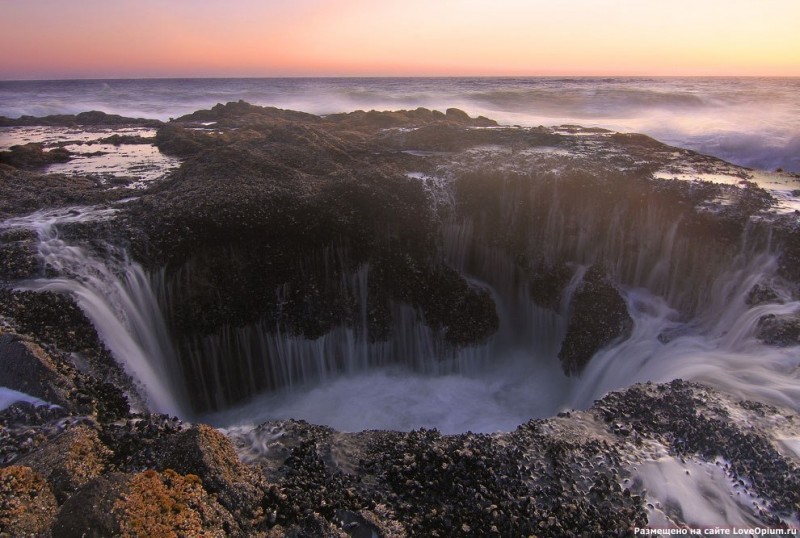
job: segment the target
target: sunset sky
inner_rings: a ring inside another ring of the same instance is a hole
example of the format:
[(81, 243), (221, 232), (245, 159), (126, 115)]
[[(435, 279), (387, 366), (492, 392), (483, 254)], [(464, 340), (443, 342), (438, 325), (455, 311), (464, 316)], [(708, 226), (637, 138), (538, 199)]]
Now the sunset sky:
[(800, 76), (799, 0), (283, 0), (0, 0), (0, 79), (23, 79), (236, 76), (570, 75), (771, 75)]

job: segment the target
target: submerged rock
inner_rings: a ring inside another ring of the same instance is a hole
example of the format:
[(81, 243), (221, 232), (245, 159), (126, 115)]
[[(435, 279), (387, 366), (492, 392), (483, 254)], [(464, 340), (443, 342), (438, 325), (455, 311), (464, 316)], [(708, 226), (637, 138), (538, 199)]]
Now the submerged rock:
[(759, 284), (754, 285), (748, 293), (745, 301), (748, 306), (757, 306), (759, 305), (780, 302), (781, 298), (777, 292), (771, 287), (767, 285), (759, 283)]

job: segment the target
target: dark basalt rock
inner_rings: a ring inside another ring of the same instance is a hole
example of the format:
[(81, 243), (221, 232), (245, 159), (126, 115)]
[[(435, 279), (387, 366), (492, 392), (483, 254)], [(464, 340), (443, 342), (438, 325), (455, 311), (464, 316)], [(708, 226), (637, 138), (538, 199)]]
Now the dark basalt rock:
[(74, 386), (71, 380), (58, 372), (52, 360), (40, 346), (32, 342), (23, 340), (19, 335), (4, 333), (0, 330), (0, 362), (3, 366), (0, 372), (0, 385), (25, 393), (53, 404), (70, 408), (72, 403), (69, 398), (70, 390), (74, 390)]
[(567, 332), (558, 355), (564, 371), (567, 375), (579, 374), (597, 351), (615, 341), (627, 339), (631, 334), (633, 327), (633, 321), (628, 312), (626, 303), (616, 288), (599, 267), (593, 266), (587, 270), (583, 280), (576, 290), (570, 302)]
[(481, 343), (498, 330), (499, 322), (494, 302), (487, 290), (471, 286), (454, 270), (442, 264), (421, 263), (398, 252), (391, 252), (379, 258), (372, 273), (371, 290), (377, 296), (372, 303), (380, 301), (381, 295), (413, 305), (421, 311), (430, 327), (442, 332), (446, 341), (457, 346)]
[[(703, 266), (725, 266), (746, 225), (750, 234), (762, 233), (758, 223), (747, 220), (771, 203), (759, 189), (654, 180), (651, 173), (669, 159), (713, 167), (719, 162), (642, 137), (589, 131), (573, 138), (548, 129), (479, 129), (490, 122), (455, 111), (361, 112), (321, 117), (238, 102), (185, 116), (158, 129), (157, 145), (185, 159), (181, 168), (124, 208), (119, 219), (102, 225), (75, 225), (62, 229), (63, 236), (103, 254), (103, 240), (130, 245), (136, 259), (163, 275), (164, 305), (177, 345), (255, 322), (313, 339), (343, 325), (360, 328), (364, 305), (370, 339), (388, 338), (395, 304), (413, 308), (450, 349), (485, 341), (497, 330), (498, 318), (490, 290), (465, 279), (464, 272), (494, 288), (493, 271), (500, 267), (516, 291), (527, 285), (536, 304), (557, 311), (574, 267), (594, 264), (572, 297), (568, 332), (560, 354), (566, 371), (577, 374), (599, 348), (631, 333), (632, 323), (618, 289), (599, 267), (605, 252), (598, 248), (589, 255), (572, 246), (608, 244), (608, 214), (617, 218), (625, 240), (619, 249), (645, 253), (650, 236), (637, 228), (656, 207), (665, 221), (678, 222), (673, 238)], [(48, 356), (57, 380), (65, 380), (68, 410), (16, 404), (0, 414), (0, 531), (62, 536), (110, 535), (357, 536), (621, 536), (647, 524), (647, 494), (635, 478), (637, 465), (649, 459), (648, 447), (659, 446), (678, 461), (708, 463), (724, 457), (727, 476), (767, 504), (749, 517), (771, 527), (800, 516), (798, 462), (776, 449), (777, 427), (796, 435), (793, 413), (754, 402), (742, 402), (695, 384), (640, 385), (607, 396), (591, 409), (528, 422), (511, 433), (443, 435), (436, 431), (342, 433), (296, 420), (222, 432), (167, 416), (131, 413), (123, 393), (136, 394), (72, 299), (66, 296), (0, 289), (0, 314), (11, 344), (31, 343)], [(84, 180), (38, 175), (0, 164), (0, 217), (76, 200), (102, 200)], [(783, 275), (791, 280), (799, 248), (792, 223), (783, 222), (774, 236), (786, 245), (781, 261)], [(449, 181), (455, 198), (433, 209), (434, 186), (406, 176), (414, 170)], [(443, 221), (464, 228), (463, 253), (448, 259), (440, 245)], [(796, 344), (795, 319), (762, 321), (783, 339)], [(0, 237), (10, 257), (25, 254), (31, 238), (12, 234)], [(365, 275), (370, 293), (362, 306), (345, 284), (355, 275)], [(39, 269), (25, 263), (5, 265), (1, 277), (11, 279)], [(542, 230), (559, 225), (560, 251), (544, 243)], [(773, 300), (767, 291), (753, 291), (752, 304)], [(547, 148), (572, 151), (569, 161), (549, 155)], [(110, 121), (91, 113), (80, 121)], [(731, 204), (722, 208), (714, 201), (723, 195)], [(458, 151), (457, 157), (425, 152)]]
[(115, 134), (102, 138), (96, 141), (87, 142), (87, 145), (102, 144), (110, 144), (115, 146), (126, 145), (149, 145), (154, 143), (155, 141), (154, 137), (145, 137), (137, 135), (126, 135)]
[(767, 344), (782, 347), (792, 346), (800, 344), (800, 314), (797, 313), (779, 316), (772, 314), (761, 317), (758, 322), (758, 326), (756, 334), (757, 338)]
[(164, 470), (171, 469), (185, 475), (194, 475), (202, 477), (203, 488), (216, 497), (221, 505), (237, 518), (235, 519), (248, 528), (251, 522), (260, 518), (259, 504), (263, 495), (263, 487), (260, 476), (252, 470), (242, 465), (229, 439), (213, 428), (201, 424), (162, 439), (154, 449), (161, 456), (155, 468)]
[(105, 472), (111, 453), (100, 441), (96, 432), (86, 426), (78, 426), (68, 430), (37, 450), (15, 461), (15, 465), (27, 466), (42, 475), (49, 483), (59, 503), (63, 502), (92, 480)]
[(557, 312), (560, 310), (563, 293), (572, 278), (574, 271), (565, 265), (539, 267), (533, 271), (530, 280), (530, 293), (532, 300), (541, 306)]
[(226, 511), (203, 489), (200, 479), (193, 475), (181, 475), (169, 469), (161, 473), (149, 470), (135, 475), (112, 474), (92, 482), (64, 504), (53, 527), (54, 532), (61, 536), (118, 536), (244, 536), (232, 516)]
[[(37, 341), (52, 343), (62, 351), (88, 353), (100, 346), (95, 328), (78, 306), (73, 298), (64, 294), (49, 292), (17, 291), (0, 288), (0, 313), (15, 321), (18, 332), (32, 335)], [(112, 358), (106, 357), (110, 364), (115, 364)]]
[(770, 286), (759, 283), (753, 286), (753, 288), (749, 291), (745, 301), (748, 306), (756, 306), (760, 305), (780, 302), (781, 299), (777, 292)]
[(104, 475), (90, 482), (67, 500), (61, 507), (52, 528), (54, 535), (69, 538), (100, 538), (108, 536), (119, 536), (121, 532), (118, 519), (114, 515), (113, 509), (117, 501), (129, 492), (128, 480), (129, 476), (123, 473), (113, 472)]
[(213, 122), (220, 122), (213, 127), (237, 127), (243, 124), (254, 124), (263, 123), (272, 124), (276, 121), (310, 122), (315, 123), (321, 119), (317, 116), (302, 112), (279, 109), (274, 107), (262, 107), (240, 100), (236, 102), (220, 103), (208, 110), (200, 110), (177, 118), (174, 122), (179, 123), (191, 124)]
[(64, 148), (57, 148), (46, 151), (44, 151), (42, 144), (32, 143), (27, 144), (11, 146), (8, 151), (0, 151), (0, 164), (4, 164), (23, 169), (33, 169), (42, 168), (50, 164), (70, 161), (71, 153)]
[(738, 409), (714, 405), (715, 394), (699, 385), (677, 380), (663, 385), (638, 385), (621, 392), (611, 393), (598, 403), (593, 409), (607, 424), (624, 425), (626, 430), (648, 438), (656, 438), (668, 445), (671, 452), (682, 457), (696, 455), (708, 462), (720, 456), (730, 462), (729, 474), (736, 480), (746, 480), (772, 502), (773, 515), (763, 512), (758, 515), (766, 525), (781, 527), (783, 523), (773, 513), (794, 517), (800, 516), (800, 474), (797, 463), (778, 453), (773, 442), (757, 428), (749, 429), (747, 420), (737, 423), (733, 418), (734, 412), (745, 410), (750, 413), (752, 424), (758, 424), (761, 416), (791, 423), (795, 417), (791, 414), (787, 415), (773, 407), (755, 402), (738, 402)]
[(180, 125), (174, 124), (169, 124), (160, 128), (157, 133), (155, 143), (161, 152), (166, 154), (184, 157), (190, 156), (199, 153), (203, 148), (203, 143), (207, 140), (208, 136), (206, 133), (190, 130)]
[(37, 117), (25, 115), (15, 119), (0, 116), (0, 127), (35, 126), (129, 126), (158, 127), (162, 125), (161, 121), (152, 119), (130, 118), (98, 111), (90, 111), (72, 115), (53, 115), (42, 117)]
[[(124, 392), (136, 395), (130, 379), (100, 341), (93, 326), (71, 297), (49, 292), (14, 291), (0, 287), (0, 314), (5, 320), (13, 322), (13, 328), (23, 341), (31, 340), (35, 345), (31, 346), (33, 357), (43, 357), (45, 368), (42, 372), (55, 371), (53, 381), (46, 385), (68, 391), (68, 402), (75, 406), (76, 410), (83, 413), (95, 413), (104, 420), (113, 420), (129, 412), (128, 400)], [(81, 370), (76, 369), (76, 358), (80, 362)], [(16, 336), (6, 336), (13, 341)]]
[[(630, 528), (646, 526), (645, 493), (633, 478), (637, 466), (648, 458), (645, 448), (657, 443), (678, 459), (705, 462), (724, 457), (730, 480), (747, 485), (744, 492), (765, 498), (770, 511), (753, 512), (763, 525), (782, 527), (778, 515), (797, 518), (800, 504), (797, 464), (776, 450), (767, 436), (770, 428), (792, 423), (785, 411), (755, 402), (739, 402), (696, 384), (677, 381), (662, 385), (639, 385), (607, 396), (588, 411), (565, 413), (553, 419), (530, 421), (511, 433), (443, 435), (436, 431), (342, 433), (300, 421), (269, 422), (250, 431), (232, 432), (230, 439), (210, 427), (184, 425), (171, 418), (149, 415), (103, 425), (89, 422), (70, 429), (0, 472), (2, 502), (15, 502), (22, 486), (49, 494), (52, 503), (13, 509), (13, 517), (44, 512), (38, 532), (67, 536), (170, 532), (215, 532), (233, 535), (362, 536), (438, 536), (503, 535), (578, 536), (587, 529), (594, 535), (625, 535)], [(5, 475), (29, 477), (24, 485), (6, 485)], [(0, 503), (0, 522), (12, 521), (2, 508), (12, 505)], [(64, 504), (56, 515), (55, 490)]]
[(116, 200), (127, 195), (122, 189), (113, 190), (102, 184), (96, 178), (58, 174), (41, 174), (16, 168), (8, 165), (0, 164), (0, 219), (32, 213), (37, 210), (76, 204), (91, 204)]
[[(379, 149), (375, 137), (383, 132), (404, 135), (392, 128), (425, 125), (478, 133), (484, 130), (464, 128), (487, 123), (456, 112), (437, 116), (430, 111), (368, 112), (321, 117), (238, 102), (183, 116), (159, 129), (156, 139), (159, 149), (184, 157), (181, 168), (128, 207), (123, 217), (130, 230), (131, 246), (137, 259), (155, 270), (165, 266), (166, 312), (180, 351), (199, 339), (235, 327), (257, 324), (313, 340), (340, 326), (362, 327), (362, 313), (358, 298), (340, 285), (342, 277), (369, 267), (368, 331), (370, 340), (386, 338), (391, 321), (391, 304), (399, 302), (412, 305), (447, 345), (455, 347), (484, 342), (499, 325), (492, 298), (486, 291), (473, 288), (437, 255), (438, 220), (425, 187), (397, 165), (395, 153)], [(215, 122), (213, 130), (197, 129), (198, 122)], [(226, 393), (224, 399), (243, 397)]]
[(36, 241), (37, 237), (35, 232), (24, 230), (11, 230), (0, 233), (0, 281), (5, 280), (10, 281), (30, 278), (38, 273), (40, 264), (37, 256)]

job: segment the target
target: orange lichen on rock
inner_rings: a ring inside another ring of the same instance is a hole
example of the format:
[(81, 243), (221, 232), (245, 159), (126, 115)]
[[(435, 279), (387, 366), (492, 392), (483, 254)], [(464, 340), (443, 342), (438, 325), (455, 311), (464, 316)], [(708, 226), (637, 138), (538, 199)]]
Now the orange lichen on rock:
[(203, 488), (201, 481), (196, 475), (181, 475), (170, 469), (161, 473), (151, 470), (137, 474), (130, 480), (128, 493), (122, 495), (115, 503), (112, 511), (118, 521), (122, 536), (129, 537), (179, 537), (190, 536), (223, 537), (228, 535), (235, 524), (228, 513), (211, 498)]
[(112, 453), (100, 440), (96, 432), (85, 426), (79, 426), (61, 435), (49, 444), (19, 460), (20, 464), (29, 466), (45, 477), (50, 484), (59, 501), (63, 503), (69, 496), (93, 479), (101, 475), (106, 469), (106, 464)]
[(16, 536), (41, 535), (49, 531), (57, 511), (57, 505), (56, 500), (47, 482), (30, 468), (16, 465), (0, 469), (0, 536)]

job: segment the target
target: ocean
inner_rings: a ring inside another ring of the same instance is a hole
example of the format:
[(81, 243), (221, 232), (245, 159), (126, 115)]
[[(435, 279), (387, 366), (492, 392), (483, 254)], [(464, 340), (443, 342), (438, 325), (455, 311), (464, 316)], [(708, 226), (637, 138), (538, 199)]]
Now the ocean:
[[(480, 230), (479, 218), (468, 215), (463, 220), (450, 215), (441, 224), (442, 257), (471, 286), (486, 291), (495, 303), (500, 327), (486, 342), (440, 355), (437, 335), (412, 305), (393, 304), (389, 341), (371, 341), (367, 322), (370, 264), (341, 275), (334, 268), (329, 286), (360, 306), (362, 315), (357, 328), (342, 318), (340, 325), (313, 340), (260, 321), (207, 334), (191, 342), (199, 350), (188, 354), (200, 375), (183, 375), (183, 360), (168, 319), (170, 290), (166, 267), (147, 270), (117, 243), (94, 250), (61, 233), (64, 225), (110, 222), (141, 192), (132, 188), (157, 180), (181, 164), (151, 144), (93, 145), (89, 154), (79, 143), (111, 134), (98, 128), (0, 128), (0, 151), (25, 139), (66, 142), (76, 156), (45, 171), (80, 176), (90, 170), (97, 176), (137, 176), (129, 186), (131, 197), (115, 205), (49, 207), (0, 222), (0, 235), (28, 237), (35, 232), (37, 254), (49, 269), (41, 278), (10, 283), (28, 289), (70, 293), (91, 322), (107, 348), (134, 380), (146, 403), (142, 409), (210, 424), (233, 438), (242, 457), (281, 454), (282, 424), (258, 426), (267, 420), (300, 419), (346, 432), (435, 428), (444, 434), (512, 432), (531, 419), (586, 408), (610, 392), (644, 382), (668, 382), (676, 378), (705, 384), (727, 395), (728, 401), (709, 393), (696, 423), (709, 426), (709, 438), (741, 441), (741, 450), (699, 453), (698, 431), (688, 424), (672, 424), (658, 443), (636, 414), (602, 426), (598, 407), (594, 418), (566, 413), (555, 430), (533, 423), (526, 430), (543, 436), (541, 446), (523, 451), (526, 465), (550, 449), (586, 436), (562, 457), (574, 462), (579, 450), (600, 458), (590, 472), (606, 480), (602, 455), (587, 447), (626, 447), (621, 462), (614, 448), (607, 458), (626, 477), (622, 486), (641, 496), (651, 527), (759, 528), (769, 516), (798, 527), (797, 513), (782, 514), (756, 493), (771, 490), (736, 467), (753, 454), (800, 455), (799, 427), (790, 421), (800, 411), (800, 349), (795, 342), (766, 344), (759, 335), (762, 320), (795, 320), (800, 311), (797, 286), (779, 275), (780, 250), (747, 226), (738, 245), (727, 243), (720, 250), (731, 250), (731, 258), (696, 248), (676, 230), (689, 209), (678, 217), (648, 205), (640, 220), (621, 217), (625, 199), (609, 215), (586, 193), (587, 204), (563, 205), (559, 196), (547, 197), (538, 229), (532, 224), (522, 233), (541, 236), (530, 248), (555, 250), (569, 256), (572, 279), (563, 289), (558, 312), (535, 303), (527, 278), (519, 279), (508, 254), (475, 231)], [(770, 172), (777, 169), (800, 173), (800, 78), (381, 78), (381, 79), (155, 79), (156, 80), (0, 81), (0, 116), (19, 117), (95, 111), (165, 120), (232, 100), (321, 114), (362, 110), (457, 107), (507, 125), (576, 125), (643, 134), (762, 171), (751, 175), (781, 201), (773, 217), (800, 220), (800, 177)], [(590, 264), (614, 263), (629, 274), (618, 290), (632, 321), (631, 334), (599, 349), (579, 376), (565, 376), (558, 354), (568, 330), (572, 297)], [(252, 398), (226, 403), (215, 410), (192, 410), (189, 391), (206, 391), (207, 402), (222, 393), (229, 372), (260, 367), (275, 373), (275, 389), (255, 386), (252, 375)], [(670, 302), (707, 284), (702, 303), (692, 315)], [(20, 400), (46, 405), (41, 399), (0, 386), (0, 410)], [(430, 176), (409, 168), (407, 177), (451, 188), (446, 167)], [(345, 454), (344, 463), (357, 460), (361, 441), (331, 433), (356, 456)], [(512, 454), (511, 436), (492, 438), (499, 454)], [(503, 211), (519, 212), (518, 197), (503, 195)], [(764, 420), (733, 429), (732, 423), (760, 413)], [(141, 128), (116, 133), (152, 137), (156, 130)], [(761, 287), (775, 296), (762, 301), (753, 292)], [(739, 174), (713, 179), (741, 184)], [(187, 263), (177, 271), (187, 273), (204, 266)], [(280, 285), (275, 293), (283, 297), (291, 284)], [(779, 414), (759, 402), (783, 406)], [(668, 169), (666, 180), (683, 175)]]
[(593, 77), (547, 78), (307, 78), (0, 81), (0, 116), (43, 115), (99, 110), (109, 113), (166, 120), (220, 103), (242, 99), (253, 104), (324, 114), (357, 110), (392, 110), (422, 107), (443, 110), (449, 107), (461, 108), (471, 115), (484, 115), (503, 124), (527, 126), (572, 124), (647, 134), (663, 142), (713, 155), (734, 163), (756, 169), (800, 172), (800, 78), (597, 78)]

